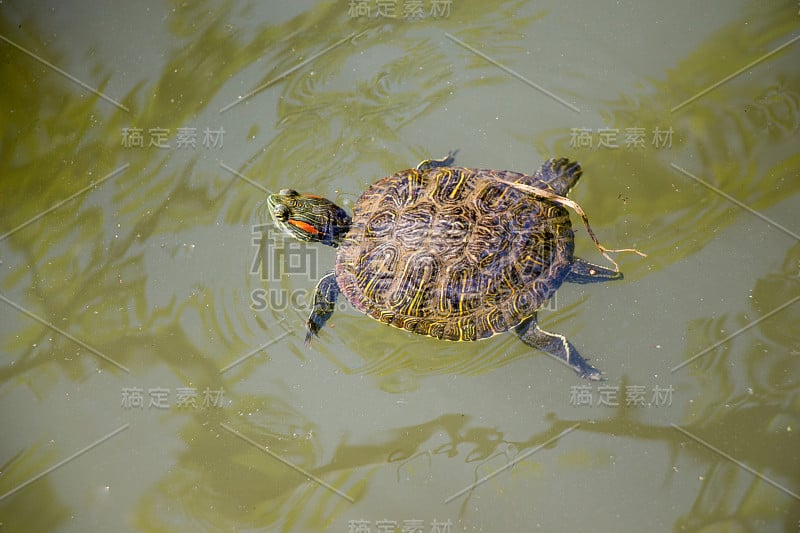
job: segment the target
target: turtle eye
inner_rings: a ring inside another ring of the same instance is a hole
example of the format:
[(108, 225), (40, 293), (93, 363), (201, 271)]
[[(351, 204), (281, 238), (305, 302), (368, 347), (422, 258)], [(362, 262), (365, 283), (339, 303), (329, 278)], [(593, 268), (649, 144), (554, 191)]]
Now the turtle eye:
[(285, 196), (296, 196), (298, 195), (297, 191), (296, 191), (292, 189), (281, 189), (279, 192), (280, 195)]
[(290, 215), (290, 211), (288, 207), (282, 204), (279, 204), (274, 207), (273, 212), (274, 216), (277, 221), (284, 222), (288, 220)]

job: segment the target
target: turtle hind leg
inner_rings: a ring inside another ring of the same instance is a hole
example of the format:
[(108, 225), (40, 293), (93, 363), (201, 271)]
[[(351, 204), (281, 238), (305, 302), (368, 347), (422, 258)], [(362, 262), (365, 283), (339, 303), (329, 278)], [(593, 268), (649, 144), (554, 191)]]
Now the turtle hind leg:
[(306, 327), (307, 331), (305, 339), (305, 343), (306, 347), (310, 347), (313, 337), (318, 335), (319, 331), (333, 314), (337, 299), (340, 293), (340, 289), (336, 281), (335, 275), (334, 271), (328, 271), (319, 280), (315, 288), (315, 292), (312, 306), (312, 310), (306, 323)]
[(549, 184), (556, 193), (562, 196), (566, 196), (581, 177), (582, 171), (580, 164), (565, 158), (547, 160), (536, 173), (536, 177)]
[(419, 163), (416, 168), (418, 171), (422, 171), (427, 170), (433, 168), (441, 167), (445, 167), (451, 165), (455, 160), (455, 156), (459, 149), (455, 149), (450, 151), (446, 156), (440, 159), (434, 159), (424, 160)]
[(516, 327), (515, 331), (523, 342), (556, 358), (571, 368), (582, 378), (597, 381), (603, 380), (603, 373), (591, 365), (582, 357), (574, 346), (562, 335), (547, 332), (539, 328), (535, 315), (524, 321)]

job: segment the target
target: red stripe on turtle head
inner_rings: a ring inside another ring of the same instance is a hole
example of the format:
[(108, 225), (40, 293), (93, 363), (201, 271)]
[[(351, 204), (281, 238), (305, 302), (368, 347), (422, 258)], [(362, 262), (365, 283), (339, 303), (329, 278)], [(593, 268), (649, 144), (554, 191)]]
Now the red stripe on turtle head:
[(322, 232), (314, 226), (306, 222), (299, 220), (294, 219), (290, 219), (286, 222), (300, 229), (305, 232), (314, 235), (318, 235)]

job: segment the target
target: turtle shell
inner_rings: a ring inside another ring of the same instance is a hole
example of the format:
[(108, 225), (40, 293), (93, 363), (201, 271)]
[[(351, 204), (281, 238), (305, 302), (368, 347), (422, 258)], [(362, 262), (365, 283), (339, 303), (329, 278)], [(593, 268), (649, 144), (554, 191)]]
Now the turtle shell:
[(339, 288), (353, 306), (380, 322), (415, 333), (453, 341), (468, 341), (482, 339), (508, 330), (532, 315), (559, 287), (573, 263), (574, 238), (569, 215), (565, 208), (503, 183), (499, 179), (521, 183), (559, 193), (538, 177), (514, 172), (453, 167), (404, 170), (378, 181), (363, 194), (355, 205), (351, 227), (338, 249), (335, 272)]

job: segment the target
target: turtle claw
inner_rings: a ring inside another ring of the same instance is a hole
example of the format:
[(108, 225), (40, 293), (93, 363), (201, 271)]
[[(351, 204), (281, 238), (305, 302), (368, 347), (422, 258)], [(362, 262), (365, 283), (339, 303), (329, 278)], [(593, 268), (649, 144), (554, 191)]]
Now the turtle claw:
[(596, 381), (600, 382), (607, 381), (605, 374), (601, 371), (593, 367), (589, 366), (589, 368), (583, 370), (578, 372), (580, 377), (591, 381)]
[(599, 382), (606, 381), (605, 373), (589, 364), (588, 360), (575, 353), (571, 354), (575, 359), (574, 364), (569, 364), (581, 378), (593, 381), (597, 381)]
[(309, 331), (308, 331), (305, 336), (304, 343), (305, 348), (310, 350), (312, 348), (312, 344), (313, 338), (317, 335)]
[(310, 317), (306, 324), (306, 333), (304, 341), (304, 345), (306, 349), (311, 349), (314, 338), (318, 337), (318, 333), (322, 326), (313, 321)]

